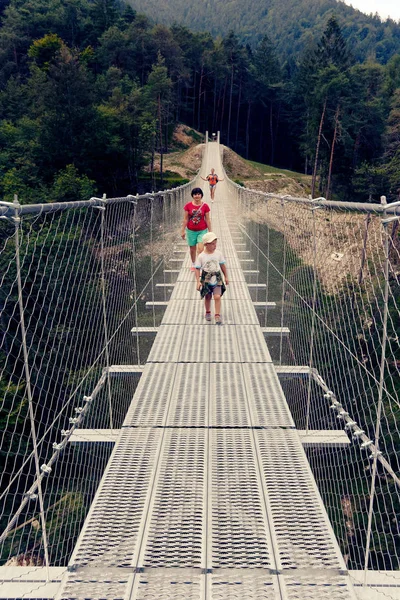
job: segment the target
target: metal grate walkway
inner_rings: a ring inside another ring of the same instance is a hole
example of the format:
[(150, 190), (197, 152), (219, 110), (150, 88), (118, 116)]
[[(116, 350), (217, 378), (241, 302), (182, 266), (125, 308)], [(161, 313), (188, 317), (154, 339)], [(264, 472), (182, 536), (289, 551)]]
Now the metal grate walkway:
[[(344, 563), (284, 396), (250, 297), (233, 238), (237, 233), (225, 219), (230, 203), (221, 182), (212, 211), (213, 227), (227, 260), (230, 286), (222, 301), (223, 327), (204, 322), (203, 303), (199, 300), (186, 256), (130, 408), (72, 558), (59, 598), (158, 600), (240, 599), (244, 600), (315, 599), (346, 600), (355, 597), (348, 579)], [(221, 169), (217, 144), (210, 144), (207, 168)]]

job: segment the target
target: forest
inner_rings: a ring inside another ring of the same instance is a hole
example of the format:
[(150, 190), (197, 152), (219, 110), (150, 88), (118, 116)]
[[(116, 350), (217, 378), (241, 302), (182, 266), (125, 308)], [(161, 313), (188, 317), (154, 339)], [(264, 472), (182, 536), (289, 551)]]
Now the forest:
[(261, 41), (265, 34), (269, 37), (278, 55), (284, 61), (298, 56), (315, 38), (321, 36), (330, 17), (335, 15), (338, 19), (345, 38), (356, 59), (361, 62), (371, 57), (384, 65), (400, 48), (400, 24), (391, 19), (381, 20), (378, 15), (367, 15), (347, 5), (340, 0), (265, 0), (254, 0), (244, 3), (239, 0), (197, 2), (193, 0), (167, 0), (161, 4), (155, 0), (128, 0), (129, 4), (137, 11), (146, 13), (150, 17), (166, 25), (177, 23), (184, 25), (195, 31), (209, 31), (215, 38), (219, 35), (226, 36), (231, 30), (237, 35), (241, 43), (248, 44), (254, 47)]
[(175, 23), (169, 27), (155, 23), (120, 0), (3, 0), (1, 4), (0, 56), (0, 195), (8, 201), (17, 193), (22, 202), (68, 201), (73, 198), (87, 198), (97, 192), (116, 196), (136, 192), (145, 166), (152, 166), (155, 153), (169, 152), (172, 130), (181, 122), (201, 132), (221, 130), (221, 141), (245, 157), (282, 168), (288, 168), (312, 175), (313, 193), (337, 199), (378, 200), (381, 193), (391, 198), (398, 195), (400, 82), (400, 55), (396, 52), (383, 64), (372, 58), (359, 61), (350, 46), (335, 15), (328, 18), (320, 35), (314, 32), (303, 51), (286, 59), (266, 34), (254, 47), (242, 42), (232, 30), (223, 37), (213, 38), (209, 32), (195, 32)]

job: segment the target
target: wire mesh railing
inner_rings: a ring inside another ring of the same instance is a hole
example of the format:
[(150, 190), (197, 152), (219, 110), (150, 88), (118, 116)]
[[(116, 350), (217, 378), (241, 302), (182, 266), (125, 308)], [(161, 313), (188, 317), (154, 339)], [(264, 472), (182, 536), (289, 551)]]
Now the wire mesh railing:
[[(140, 366), (145, 362), (150, 346), (148, 338), (133, 334), (143, 327), (159, 325), (161, 314), (146, 309), (146, 302), (157, 300), (157, 283), (166, 281), (176, 246), (183, 205), (190, 197), (191, 184), (178, 188), (140, 196), (120, 198), (93, 198), (87, 202), (35, 205), (0, 203), (0, 271), (1, 275), (0, 318), (1, 407), (0, 412), (0, 564), (10, 566), (63, 566), (67, 564), (112, 449), (107, 441), (98, 444), (72, 443), (73, 436), (81, 428), (111, 432), (121, 426), (137, 385)], [(122, 372), (131, 366), (129, 377)]]
[(268, 341), (269, 349), (280, 374), (283, 388), (297, 427), (309, 435), (318, 430), (321, 443), (306, 444), (308, 457), (349, 570), (395, 571), (399, 569), (400, 547), (400, 474), (399, 470), (400, 362), (399, 338), (400, 330), (399, 279), (400, 271), (399, 202), (388, 206), (383, 196), (381, 205), (329, 202), (321, 198), (314, 200), (280, 196), (243, 188), (230, 182), (230, 194), (237, 199), (238, 221), (252, 256), (257, 262), (257, 282), (267, 283), (267, 301), (276, 301), (277, 308), (273, 311), (267, 308), (259, 314), (260, 324), (277, 327), (281, 335)]

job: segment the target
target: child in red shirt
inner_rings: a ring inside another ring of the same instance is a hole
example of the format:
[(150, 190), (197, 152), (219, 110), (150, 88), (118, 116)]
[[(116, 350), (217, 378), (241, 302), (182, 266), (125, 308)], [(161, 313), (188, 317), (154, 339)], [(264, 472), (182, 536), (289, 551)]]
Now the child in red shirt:
[(191, 270), (195, 271), (194, 265), (196, 258), (196, 247), (199, 253), (203, 251), (203, 247), (202, 240), (204, 235), (211, 229), (210, 208), (207, 204), (203, 202), (203, 193), (201, 188), (194, 188), (191, 193), (193, 200), (184, 206), (184, 210), (181, 234), (182, 239), (186, 239), (189, 247), (192, 264)]

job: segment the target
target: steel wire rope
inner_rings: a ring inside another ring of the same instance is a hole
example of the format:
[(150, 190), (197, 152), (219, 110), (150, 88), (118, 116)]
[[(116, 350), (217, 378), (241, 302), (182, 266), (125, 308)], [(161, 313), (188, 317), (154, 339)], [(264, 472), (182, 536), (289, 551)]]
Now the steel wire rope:
[(379, 390), (378, 403), (374, 439), (375, 450), (374, 452), (371, 482), (370, 497), (368, 516), (367, 534), (365, 554), (364, 577), (364, 584), (366, 583), (366, 579), (369, 561), (372, 524), (372, 518), (373, 506), (375, 499), (376, 480), (377, 470), (377, 462), (379, 449), (380, 425), (383, 397), (383, 388), (384, 374), (386, 366), (385, 361), (387, 330), (388, 305), (389, 287), (389, 253), (388, 228), (387, 224), (383, 224), (385, 241), (384, 239), (385, 268), (384, 272), (385, 276), (384, 303), (383, 329), (382, 333)]
[(136, 334), (136, 344), (137, 364), (140, 365), (141, 364), (140, 357), (140, 346), (139, 342), (138, 321), (138, 310), (137, 305), (139, 299), (137, 295), (137, 285), (136, 262), (136, 225), (138, 206), (138, 204), (134, 206), (133, 226), (132, 235), (132, 252), (133, 274), (133, 288), (134, 310), (134, 314)]
[[(40, 230), (39, 229), (39, 231), (40, 231)], [(35, 243), (36, 245), (36, 242)]]
[(153, 222), (154, 204), (154, 197), (151, 197), (150, 200), (150, 264), (152, 279), (151, 291), (152, 293), (152, 312), (153, 326), (155, 330), (156, 324), (155, 307), (154, 303), (155, 299), (155, 293), (153, 273), (154, 263), (154, 259), (153, 255), (154, 251), (153, 240), (153, 228), (154, 220)]
[[(39, 480), (40, 473), (39, 460), (35, 422), (33, 406), (33, 400), (31, 387), (30, 374), (29, 358), (26, 339), (26, 333), (24, 315), (24, 308), (22, 286), (19, 247), (19, 229), (21, 225), (21, 219), (19, 218), (17, 209), (18, 203), (16, 195), (13, 200), (16, 205), (16, 209), (14, 221), (15, 225), (15, 237), (16, 259), (17, 278), (18, 290), (18, 301), (20, 313), (20, 324), (24, 361), (24, 365), (26, 384), (26, 392), (28, 400), (29, 415), (31, 430), (36, 476)], [(44, 516), (44, 507), (42, 486), (39, 481), (38, 486), (38, 491), (40, 511), (40, 516), (42, 531), (47, 577), (49, 581), (49, 556), (48, 551), (46, 522)]]
[[(42, 437), (38, 442), (38, 447), (44, 442), (45, 437), (74, 398), (93, 369), (97, 364), (101, 358), (104, 352), (104, 348), (97, 357), (83, 378), (76, 387), (60, 410), (56, 417), (44, 433)], [(31, 453), (22, 465), (19, 470), (15, 475), (13, 480), (9, 484), (5, 490), (0, 494), (0, 501), (10, 489), (10, 487), (15, 480), (15, 479), (30, 459), (32, 458), (33, 454)], [(118, 329), (123, 325), (123, 323), (134, 309), (133, 305), (125, 316)], [(143, 288), (140, 293), (141, 294), (145, 291), (150, 283), (150, 278)], [(155, 275), (162, 264), (162, 260), (155, 270), (154, 275)], [(110, 338), (110, 343), (113, 337), (118, 333), (117, 329)], [(139, 298), (135, 301), (138, 302)]]
[[(313, 256), (314, 260), (313, 271), (313, 285), (312, 308), (312, 324), (310, 336), (310, 343), (309, 364), (310, 374), (313, 366), (313, 356), (314, 342), (315, 324), (316, 302), (317, 274), (316, 267), (316, 237), (315, 214), (315, 210), (312, 210), (313, 232)], [(307, 395), (306, 424), (306, 434), (308, 433), (309, 427), (310, 410), (311, 396), (311, 385), (312, 381), (311, 376), (309, 376)]]
[[(107, 389), (109, 408), (110, 429), (113, 430), (113, 418), (112, 397), (111, 393), (110, 370), (109, 339), (108, 332), (106, 298), (105, 279), (104, 256), (104, 238), (105, 216), (106, 206), (100, 206), (101, 214), (101, 280), (102, 298), (103, 320), (105, 351), (107, 374), (106, 376), (107, 380)], [(105, 194), (103, 197), (104, 201), (106, 200)]]
[(285, 290), (286, 272), (286, 257), (287, 253), (286, 240), (286, 220), (285, 201), (286, 200), (282, 199), (281, 204), (282, 208), (283, 228), (283, 264), (282, 285), (281, 304), (280, 335), (279, 358), (279, 364), (282, 365), (283, 336), (284, 311), (286, 288)]
[[(342, 340), (335, 333), (317, 314), (316, 318), (333, 336), (346, 350), (349, 350)], [(350, 350), (350, 355), (356, 360), (356, 361), (360, 366), (375, 382), (375, 383), (379, 383), (377, 379), (366, 368)], [(291, 285), (289, 281), (285, 281), (288, 285), (293, 291), (304, 303), (307, 307), (311, 309), (311, 307), (308, 303), (306, 299)], [(388, 395), (400, 408), (400, 402), (387, 392), (386, 387), (385, 389)], [(271, 265), (282, 278), (283, 275), (275, 265), (271, 261)], [(267, 258), (265, 254), (261, 250), (261, 254), (266, 258)]]

